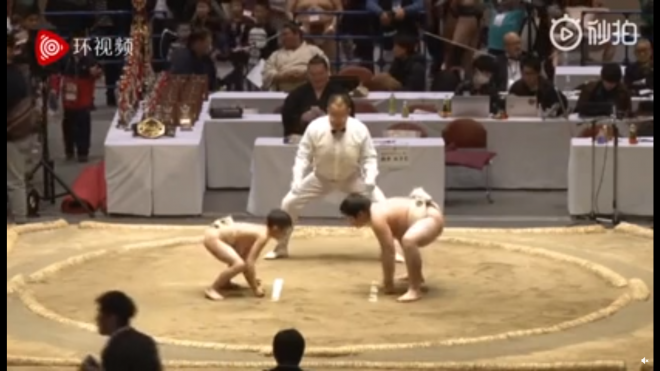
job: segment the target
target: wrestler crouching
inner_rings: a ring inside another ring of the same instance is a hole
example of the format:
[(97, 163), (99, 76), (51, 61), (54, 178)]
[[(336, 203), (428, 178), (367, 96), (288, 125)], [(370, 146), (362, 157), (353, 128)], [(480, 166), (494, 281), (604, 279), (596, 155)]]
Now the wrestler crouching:
[(422, 261), (419, 249), (430, 244), (440, 236), (444, 228), (444, 219), (441, 209), (423, 189), (417, 188), (411, 192), (410, 197), (394, 197), (374, 204), (371, 199), (361, 194), (351, 194), (340, 204), (340, 212), (349, 219), (351, 224), (356, 227), (370, 226), (381, 247), (381, 258), (383, 270), (383, 289), (386, 294), (394, 294), (395, 252), (395, 241), (399, 242), (404, 255), (408, 276), (402, 279), (408, 281), (408, 289), (406, 293), (398, 298), (398, 302), (411, 302), (421, 299), (424, 289), (424, 279), (422, 271)]

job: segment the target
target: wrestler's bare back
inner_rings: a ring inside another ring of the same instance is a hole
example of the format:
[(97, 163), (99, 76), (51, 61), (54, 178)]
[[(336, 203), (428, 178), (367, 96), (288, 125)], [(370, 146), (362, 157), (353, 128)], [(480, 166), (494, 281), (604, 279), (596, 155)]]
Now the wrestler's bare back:
[(262, 239), (267, 239), (267, 235), (265, 227), (262, 225), (247, 223), (233, 223), (229, 225), (224, 225), (219, 228), (211, 227), (206, 230), (205, 235), (205, 239), (217, 239), (232, 247), (238, 254), (241, 258), (245, 259), (249, 256), (251, 248), (252, 248), (257, 240)]
[[(414, 201), (409, 197), (395, 197), (376, 203), (371, 206), (372, 226), (376, 232), (378, 228), (388, 227), (394, 239), (400, 241), (415, 221), (410, 219), (410, 211)], [(433, 202), (427, 207), (427, 216), (436, 219), (438, 223), (444, 225), (444, 218), (438, 205)]]

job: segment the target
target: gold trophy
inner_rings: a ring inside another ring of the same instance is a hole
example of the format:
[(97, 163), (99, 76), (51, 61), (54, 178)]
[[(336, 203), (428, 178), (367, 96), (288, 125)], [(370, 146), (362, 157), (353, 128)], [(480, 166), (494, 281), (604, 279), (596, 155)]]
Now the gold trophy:
[(193, 128), (193, 119), (190, 105), (184, 103), (180, 106), (179, 111), (179, 125), (182, 131), (191, 131)]

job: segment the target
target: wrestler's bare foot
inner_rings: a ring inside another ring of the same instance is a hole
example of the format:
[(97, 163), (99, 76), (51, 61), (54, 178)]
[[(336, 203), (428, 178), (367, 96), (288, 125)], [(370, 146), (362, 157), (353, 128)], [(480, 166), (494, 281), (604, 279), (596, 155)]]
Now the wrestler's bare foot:
[(281, 252), (271, 251), (264, 256), (264, 259), (269, 260), (284, 259), (289, 257), (288, 253), (286, 252)]
[(210, 289), (205, 290), (205, 297), (210, 300), (215, 301), (219, 301), (224, 300), (224, 297), (214, 289), (212, 288), (208, 288)]
[(406, 293), (398, 298), (397, 301), (403, 303), (413, 302), (421, 299), (423, 295), (422, 291), (415, 290), (409, 289)]

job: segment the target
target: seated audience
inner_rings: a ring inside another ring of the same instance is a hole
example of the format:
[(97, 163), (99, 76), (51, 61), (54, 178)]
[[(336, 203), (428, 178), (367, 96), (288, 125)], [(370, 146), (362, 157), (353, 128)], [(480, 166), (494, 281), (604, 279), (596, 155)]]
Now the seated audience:
[(474, 60), (472, 66), (472, 77), (465, 80), (457, 87), (455, 95), (472, 96), (490, 96), (490, 107), (491, 113), (495, 114), (499, 112), (501, 108), (501, 102), (498, 90), (494, 80), (495, 70), (495, 62), (492, 57), (485, 55), (481, 55)]
[(305, 351), (305, 340), (302, 334), (298, 331), (294, 329), (289, 329), (287, 330), (282, 330), (275, 335), (273, 342), (273, 355), (277, 363), (277, 366), (269, 371), (303, 371), (300, 367)]
[(459, 67), (455, 67), (448, 69), (443, 69), (436, 73), (433, 77), (430, 90), (436, 92), (455, 92), (460, 83), (461, 83), (463, 72)]
[(84, 371), (158, 371), (163, 370), (156, 342), (151, 337), (138, 331), (131, 327), (131, 321), (138, 311), (132, 299), (122, 292), (116, 291), (111, 291), (103, 294), (96, 301), (98, 306), (97, 325), (100, 334), (110, 337), (102, 353), (100, 365), (89, 356), (80, 368)]
[(517, 96), (528, 97), (535, 97), (542, 110), (547, 112), (550, 111), (555, 115), (559, 115), (564, 114), (568, 104), (566, 97), (560, 92), (547, 80), (541, 76), (541, 63), (538, 58), (528, 57), (522, 61), (522, 78), (513, 83), (509, 90), (509, 94)]
[(633, 63), (626, 67), (625, 72), (624, 79), (626, 87), (633, 92), (646, 89), (653, 89), (653, 52), (651, 44), (648, 40), (643, 39), (638, 42), (635, 49), (636, 62)]
[(526, 17), (526, 12), (523, 4), (517, 1), (506, 0), (497, 2), (488, 2), (487, 5), (489, 9), (489, 24), (487, 40), (488, 53), (495, 56), (505, 55), (505, 44), (506, 35), (518, 32), (523, 29), (523, 24)]
[(337, 94), (343, 94), (347, 93), (343, 86), (330, 81), (330, 73), (328, 61), (320, 56), (315, 56), (310, 61), (307, 68), (307, 74), (309, 81), (291, 91), (285, 100), (282, 109), (282, 120), (284, 128), (284, 136), (288, 137), (291, 135), (302, 135), (310, 122), (319, 117), (325, 115), (326, 108), (330, 97)]
[(178, 50), (185, 49), (187, 46), (187, 42), (191, 32), (191, 27), (189, 23), (182, 23), (177, 24), (176, 31), (176, 39), (169, 45), (167, 55), (167, 61), (171, 63), (172, 57), (175, 53), (179, 53)]
[(249, 36), (253, 23), (252, 19), (245, 16), (244, 11), (244, 5), (242, 0), (231, 0), (230, 5), (230, 18), (223, 29), (222, 36), (222, 56), (227, 59), (231, 63), (232, 69), (230, 73), (223, 79), (223, 85), (227, 85), (227, 90), (236, 91), (244, 91), (244, 77), (247, 72), (249, 57)]
[(211, 0), (196, 0), (194, 3), (193, 14), (190, 19), (190, 23), (193, 28), (198, 29), (203, 28), (209, 30), (212, 34), (214, 38), (220, 34), (222, 22), (220, 17), (213, 8), (214, 2)]
[(248, 38), (248, 43), (250, 46), (250, 52), (249, 67), (251, 68), (257, 65), (260, 59), (266, 60), (278, 49), (277, 31), (270, 19), (270, 6), (268, 0), (258, 0), (255, 5), (254, 10), (255, 25), (251, 28)]
[(310, 60), (315, 56), (321, 56), (327, 60), (327, 58), (321, 49), (316, 46), (304, 42), (302, 32), (298, 26), (294, 23), (288, 23), (282, 28), (280, 36), (281, 48), (273, 53), (266, 61), (263, 71), (263, 89), (289, 92), (301, 85), (306, 81), (306, 76), (307, 66)]
[(504, 37), (504, 54), (497, 56), (496, 61), (497, 68), (495, 78), (498, 91), (508, 91), (511, 85), (522, 77), (521, 72), (521, 61), (524, 56), (522, 48), (522, 41), (519, 35), (514, 32), (509, 32)]
[(602, 66), (600, 79), (586, 84), (582, 89), (577, 102), (575, 111), (582, 116), (608, 116), (612, 114), (612, 108), (615, 108), (617, 116), (632, 114), (632, 101), (630, 92), (625, 86), (622, 81), (622, 75), (621, 66), (615, 63), (607, 63)]
[(291, 14), (296, 14), (294, 20), (300, 23), (303, 33), (312, 37), (311, 43), (322, 49), (331, 62), (336, 59), (337, 48), (337, 40), (333, 37), (327, 37), (315, 39), (312, 36), (332, 36), (336, 34), (338, 16), (331, 12), (339, 12), (343, 11), (343, 0), (289, 0), (287, 3), (287, 11)]
[(388, 72), (376, 75), (374, 78), (382, 86), (386, 86), (392, 91), (398, 90), (401, 91), (416, 91), (418, 92), (425, 91), (426, 81), (426, 77), (425, 58), (416, 52), (417, 42), (414, 37), (404, 36), (396, 36), (394, 42), (394, 47), (393, 49), (394, 59)]
[(212, 38), (210, 32), (206, 30), (196, 30), (189, 35), (186, 48), (177, 50), (172, 56), (170, 71), (171, 75), (208, 75), (209, 91), (213, 92), (217, 90), (217, 75), (215, 65), (210, 55), (212, 47)]

